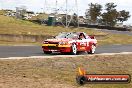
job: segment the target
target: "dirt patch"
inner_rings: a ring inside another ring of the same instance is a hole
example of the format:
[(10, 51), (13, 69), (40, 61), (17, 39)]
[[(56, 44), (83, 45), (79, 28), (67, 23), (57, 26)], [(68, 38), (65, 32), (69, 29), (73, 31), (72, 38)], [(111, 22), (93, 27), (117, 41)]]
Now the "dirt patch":
[(82, 88), (130, 88), (132, 85), (132, 83), (128, 84), (95, 84), (97, 85), (90, 84), (82, 86), (77, 85), (75, 79), (77, 73), (77, 69), (78, 67), (82, 67), (86, 69), (89, 74), (95, 73), (98, 74), (128, 74), (132, 75), (132, 55), (124, 55), (104, 56), (100, 56), (97, 55), (93, 56), (89, 56), (75, 57), (51, 58), (38, 58), (34, 59), (14, 60), (0, 60), (0, 88), (79, 88), (77, 87)]
[(12, 77), (8, 76), (3, 76), (1, 77), (0, 75), (0, 78), (3, 80), (0, 80), (0, 88), (54, 88), (52, 87), (57, 88), (63, 88), (61, 87), (66, 88), (75, 88), (75, 87), (71, 85), (67, 85), (63, 83), (64, 84), (58, 83), (60, 82), (56, 82), (52, 79), (48, 78), (40, 78), (42, 79), (37, 78), (37, 76), (32, 79), (24, 77), (25, 76), (21, 77), (14, 77), (10, 76)]

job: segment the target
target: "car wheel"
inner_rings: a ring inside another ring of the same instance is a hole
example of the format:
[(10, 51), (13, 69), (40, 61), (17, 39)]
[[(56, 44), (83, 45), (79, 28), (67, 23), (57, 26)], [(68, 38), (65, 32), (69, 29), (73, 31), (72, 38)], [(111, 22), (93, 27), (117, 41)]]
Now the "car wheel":
[(94, 54), (95, 52), (96, 47), (93, 43), (89, 52), (88, 50), (88, 54)]
[(44, 54), (51, 54), (53, 52), (49, 51), (44, 51)]
[(77, 53), (77, 48), (76, 44), (73, 44), (71, 47), (71, 53), (72, 55), (76, 55)]

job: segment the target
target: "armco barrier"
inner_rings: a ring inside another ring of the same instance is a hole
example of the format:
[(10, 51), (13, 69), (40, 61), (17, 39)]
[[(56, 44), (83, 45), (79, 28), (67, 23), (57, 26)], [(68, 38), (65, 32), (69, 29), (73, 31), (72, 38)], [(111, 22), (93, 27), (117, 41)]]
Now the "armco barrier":
[(41, 42), (45, 39), (53, 37), (51, 36), (37, 35), (21, 35), (7, 34), (0, 34), (0, 40), (3, 41), (8, 41), (21, 42)]

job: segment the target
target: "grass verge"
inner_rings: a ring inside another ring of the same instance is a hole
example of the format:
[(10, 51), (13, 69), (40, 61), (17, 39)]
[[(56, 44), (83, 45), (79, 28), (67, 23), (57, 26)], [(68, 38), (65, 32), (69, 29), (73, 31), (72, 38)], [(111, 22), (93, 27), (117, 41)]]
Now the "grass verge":
[(98, 41), (99, 45), (103, 45), (114, 44), (132, 44), (132, 36), (123, 34), (107, 34), (107, 35), (103, 37), (100, 39), (98, 39)]
[(46, 59), (40, 58), (33, 59), (17, 60), (0, 60), (0, 79), (1, 77), (0, 83), (0, 87), (5, 88), (63, 88), (61, 87), (66, 88), (131, 88), (132, 84), (132, 83), (128, 84), (89, 84), (82, 86), (77, 85), (75, 79), (77, 73), (77, 69), (78, 67), (82, 67), (86, 69), (89, 74), (93, 73), (100, 74), (128, 74), (132, 75), (132, 55), (125, 55), (105, 56), (101, 56), (95, 55), (97, 56), (90, 56), (88, 57), (84, 56), (80, 57), (62, 58), (44, 58)]
[(78, 28), (80, 29), (74, 28), (68, 28), (58, 27), (48, 26), (44, 26), (36, 24), (33, 23), (28, 21), (22, 20), (17, 19), (13, 18), (0, 15), (0, 20), (1, 18), (0, 23), (0, 34), (23, 34), (38, 35), (48, 35), (46, 36), (51, 35), (56, 35), (61, 32), (78, 32), (82, 31), (83, 33), (83, 31), (89, 34), (103, 35), (107, 33), (99, 32), (95, 31), (87, 28), (88, 29)]
[[(12, 34), (12, 35), (16, 34), (20, 35), (24, 34), (29, 35), (39, 35), (50, 36), (54, 36), (61, 32), (85, 32), (90, 35), (94, 35), (101, 36), (103, 35), (103, 37), (97, 37), (99, 45), (108, 44), (132, 44), (132, 36), (125, 35), (121, 35), (117, 34), (106, 33), (99, 31), (88, 28), (68, 28), (58, 27), (48, 26), (44, 26), (36, 24), (33, 23), (28, 21), (16, 19), (14, 18), (8, 17), (1, 15), (0, 16), (0, 34)], [(10, 42), (6, 41), (8, 42), (8, 44), (4, 42), (0, 41), (1, 44), (5, 44), (7, 45), (15, 43), (14, 41)], [(40, 46), (40, 43), (33, 43), (35, 44), (39, 44)], [(23, 43), (21, 42), (15, 42), (18, 43)], [(1, 38), (0, 40), (2, 40)], [(9, 40), (11, 40), (10, 38)]]

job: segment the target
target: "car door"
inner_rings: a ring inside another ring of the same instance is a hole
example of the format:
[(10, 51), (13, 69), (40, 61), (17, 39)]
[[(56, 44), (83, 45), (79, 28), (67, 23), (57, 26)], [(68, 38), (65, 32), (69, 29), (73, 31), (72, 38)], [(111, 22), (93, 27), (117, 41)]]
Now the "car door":
[(87, 44), (87, 40), (86, 37), (84, 36), (86, 38), (83, 39), (78, 39), (77, 41), (78, 51), (86, 51)]
[(87, 42), (86, 39), (82, 39), (80, 42), (80, 51), (85, 51), (87, 46)]
[(92, 38), (91, 40), (90, 36), (88, 36), (85, 32), (84, 34), (86, 38), (85, 42), (86, 40), (86, 51), (89, 51), (91, 49), (91, 45), (90, 45), (92, 42)]

